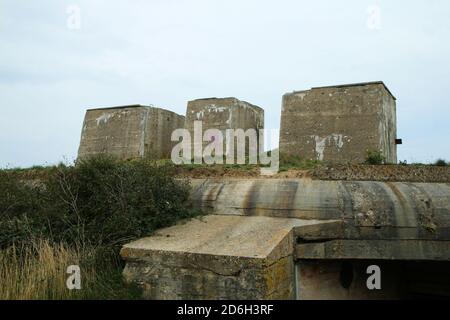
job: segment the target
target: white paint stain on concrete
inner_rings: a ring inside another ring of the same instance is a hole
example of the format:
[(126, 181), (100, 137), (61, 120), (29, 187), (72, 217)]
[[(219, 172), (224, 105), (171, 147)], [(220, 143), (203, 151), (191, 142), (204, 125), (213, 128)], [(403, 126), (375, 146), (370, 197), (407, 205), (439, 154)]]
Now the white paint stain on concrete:
[(202, 110), (196, 113), (196, 120), (202, 120), (204, 117), (205, 112), (210, 113), (220, 113), (228, 111), (229, 113), (229, 117), (226, 121), (227, 124), (230, 124), (232, 119), (232, 108), (228, 107), (224, 107), (218, 106), (215, 104), (211, 104), (202, 108)]
[(344, 145), (344, 139), (347, 139), (348, 137), (341, 134), (336, 134), (334, 133), (325, 137), (321, 137), (316, 135), (311, 136), (311, 138), (313, 138), (315, 142), (315, 151), (317, 155), (317, 160), (323, 161), (324, 157), (324, 153), (327, 146), (333, 146), (335, 147), (340, 151)]
[(202, 120), (204, 115), (204, 111), (199, 111), (201, 112), (197, 112), (196, 115), (196, 120)]
[(232, 110), (229, 110), (229, 116), (226, 122), (228, 125), (231, 125), (232, 121), (232, 118), (233, 114)]
[(326, 142), (328, 138), (329, 137), (322, 138), (318, 136), (310, 136), (315, 139), (315, 150), (317, 155), (317, 159), (321, 161), (323, 160), (325, 148), (326, 146)]
[(103, 113), (100, 117), (96, 118), (96, 122), (98, 127), (101, 123), (105, 124), (109, 121), (108, 120), (114, 115), (110, 113)]
[(139, 149), (139, 155), (140, 157), (144, 157), (145, 155), (145, 139), (147, 131), (147, 127), (150, 110), (152, 108), (146, 108), (144, 113), (143, 111), (143, 117), (141, 121), (141, 133)]
[(297, 97), (299, 97), (302, 101), (306, 95), (306, 93), (298, 93), (294, 95)]
[(224, 112), (230, 108), (228, 107), (220, 107), (214, 104), (211, 104), (204, 107), (202, 112), (206, 112), (205, 111), (210, 113), (213, 112), (217, 113), (218, 112)]
[(343, 146), (344, 144), (343, 138), (344, 138), (342, 134), (333, 134), (332, 137), (334, 140), (335, 144), (339, 151)]
[(81, 136), (81, 140), (84, 140), (85, 139), (85, 135), (88, 127), (86, 121), (85, 121), (83, 125)]

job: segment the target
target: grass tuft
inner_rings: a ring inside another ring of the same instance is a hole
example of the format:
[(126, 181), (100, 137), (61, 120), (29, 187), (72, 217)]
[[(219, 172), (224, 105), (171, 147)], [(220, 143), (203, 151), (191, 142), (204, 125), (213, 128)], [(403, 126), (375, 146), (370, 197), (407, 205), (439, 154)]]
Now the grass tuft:
[[(172, 178), (170, 166), (145, 160), (123, 162), (107, 157), (97, 157), (78, 162), (76, 166), (62, 164), (53, 167), (32, 169), (46, 173), (37, 179), (17, 170), (0, 170), (0, 299), (117, 299), (138, 297), (122, 281), (121, 273), (123, 266), (118, 253), (123, 243), (151, 234), (154, 230), (172, 225), (181, 220), (201, 214), (189, 208), (188, 201), (190, 187), (188, 181)], [(73, 264), (81, 266), (83, 287), (80, 291), (69, 291), (65, 284), (67, 267)]]

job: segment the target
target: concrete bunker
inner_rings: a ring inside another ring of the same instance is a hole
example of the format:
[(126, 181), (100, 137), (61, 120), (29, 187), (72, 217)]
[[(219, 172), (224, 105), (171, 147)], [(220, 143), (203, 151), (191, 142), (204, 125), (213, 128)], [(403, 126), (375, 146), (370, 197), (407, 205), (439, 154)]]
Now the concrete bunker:
[(184, 128), (184, 117), (173, 112), (156, 107), (139, 105), (126, 106), (94, 109), (87, 110), (83, 126), (80, 145), (78, 154), (78, 158), (81, 159), (101, 154), (106, 154), (111, 155), (123, 160), (137, 158), (150, 158), (155, 159), (170, 158), (172, 148), (174, 144), (171, 140), (171, 134), (173, 130), (180, 128)]
[[(193, 100), (188, 102), (186, 114), (186, 129), (188, 129), (192, 137), (194, 137), (194, 124), (197, 120), (202, 122), (202, 131), (205, 132), (209, 129), (217, 129), (221, 131), (225, 141), (226, 129), (241, 129), (245, 132), (249, 129), (255, 129), (258, 138), (260, 130), (264, 128), (264, 110), (257, 106), (244, 101), (239, 100), (230, 96), (229, 98), (209, 98)], [(233, 150), (227, 150), (236, 154), (237, 146), (235, 142)], [(201, 141), (202, 150), (209, 142)], [(199, 150), (201, 149), (196, 147), (200, 142), (194, 142), (193, 148)], [(258, 148), (259, 142), (256, 140), (256, 145), (252, 143), (252, 147)], [(227, 151), (224, 141), (224, 155)], [(248, 154), (248, 147), (245, 152)], [(195, 152), (192, 153), (195, 158)]]
[(396, 99), (382, 81), (312, 88), (311, 90), (299, 91), (283, 95), (280, 135), (280, 154), (294, 155), (304, 159), (319, 160), (341, 163), (361, 163), (365, 161), (368, 151), (379, 151), (384, 156), (387, 163), (397, 163), (396, 141), (397, 137), (396, 118)]
[[(158, 231), (154, 236), (138, 240), (122, 247), (122, 256), (127, 263), (123, 274), (127, 280), (138, 284), (144, 289), (144, 297), (151, 299), (395, 299), (417, 297), (448, 297), (450, 290), (449, 272), (450, 256), (450, 185), (443, 183), (410, 183), (354, 181), (319, 181), (304, 179), (194, 179), (191, 198), (194, 205), (208, 212), (208, 216)], [(371, 290), (366, 286), (367, 266), (378, 265), (382, 271), (382, 290)]]
[[(124, 274), (126, 280), (137, 284), (143, 289), (144, 299), (389, 299), (420, 297), (448, 297), (450, 290), (450, 201), (450, 185), (446, 183), (359, 181), (341, 178), (332, 181), (304, 179), (213, 178), (209, 179), (191, 179), (192, 187), (191, 201), (193, 206), (206, 212), (208, 216), (160, 230), (153, 236), (137, 240), (123, 246), (121, 254), (126, 263)], [(367, 151), (380, 151), (389, 163), (397, 162), (396, 109), (395, 98), (381, 81), (319, 88), (284, 95), (281, 119), (280, 152), (305, 158), (336, 162), (364, 162)], [(141, 105), (87, 110), (79, 151), (79, 159), (102, 153), (111, 154), (123, 159), (142, 157), (168, 158), (175, 142), (171, 142), (171, 134), (174, 129), (187, 128), (193, 136), (195, 121), (202, 121), (203, 129), (218, 129), (224, 133), (228, 129), (263, 129), (265, 112), (260, 108), (235, 98), (210, 98), (189, 101), (185, 118), (165, 110)], [(383, 287), (381, 291), (370, 291), (365, 284), (367, 268), (377, 264), (383, 271)]]

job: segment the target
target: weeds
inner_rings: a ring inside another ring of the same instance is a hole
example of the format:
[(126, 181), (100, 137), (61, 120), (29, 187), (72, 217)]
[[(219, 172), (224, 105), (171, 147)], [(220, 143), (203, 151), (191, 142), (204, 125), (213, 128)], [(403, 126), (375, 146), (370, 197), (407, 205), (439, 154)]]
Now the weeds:
[(439, 159), (433, 164), (436, 166), (447, 166), (448, 164), (445, 160), (441, 159)]
[(280, 171), (286, 171), (291, 169), (304, 170), (309, 170), (314, 168), (323, 164), (323, 162), (318, 160), (305, 160), (300, 157), (292, 155), (285, 154), (281, 154), (280, 157)]
[(367, 152), (367, 157), (365, 163), (371, 165), (380, 165), (384, 164), (385, 160), (385, 158), (380, 151), (377, 151), (371, 150)]
[[(121, 273), (122, 267), (118, 252), (123, 243), (150, 234), (156, 229), (172, 225), (178, 221), (199, 214), (188, 207), (189, 184), (185, 181), (173, 179), (170, 166), (142, 160), (124, 162), (104, 157), (99, 157), (80, 162), (75, 166), (60, 165), (42, 169), (46, 173), (38, 181), (26, 179), (15, 170), (0, 170), (0, 299), (115, 299), (136, 297), (122, 284)], [(82, 266), (84, 281), (83, 290), (71, 292), (65, 286), (67, 265), (76, 264)]]
[[(7, 249), (0, 251), (0, 300), (48, 300), (85, 299), (136, 299), (139, 295), (139, 290), (132, 286), (127, 286), (121, 282), (121, 270), (120, 263), (114, 255), (102, 253), (102, 249), (91, 247), (74, 247), (63, 244), (53, 244), (46, 240), (40, 240), (30, 245), (13, 245)], [(66, 284), (67, 275), (66, 270), (69, 265), (79, 265), (81, 269), (81, 290), (68, 290)]]

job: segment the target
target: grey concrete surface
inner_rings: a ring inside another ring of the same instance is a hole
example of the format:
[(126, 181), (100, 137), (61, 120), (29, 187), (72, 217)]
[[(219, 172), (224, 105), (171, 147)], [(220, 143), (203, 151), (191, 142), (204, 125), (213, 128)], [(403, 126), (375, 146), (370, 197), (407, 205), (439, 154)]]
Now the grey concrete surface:
[(193, 188), (191, 199), (195, 206), (212, 214), (283, 217), (289, 218), (325, 220), (339, 219), (343, 222), (340, 238), (353, 239), (405, 239), (450, 240), (450, 183), (412, 183), (353, 181), (325, 181), (305, 179), (246, 179), (191, 179)]
[(184, 128), (184, 117), (170, 111), (154, 107), (137, 105), (129, 106), (95, 109), (91, 109), (87, 111), (83, 125), (79, 150), (78, 155), (78, 159), (82, 159), (101, 154), (111, 155), (124, 160), (136, 158), (165, 159), (170, 158), (172, 148), (174, 144), (171, 140), (172, 131), (179, 128)]
[(316, 221), (303, 221), (296, 219), (281, 219), (266, 217), (248, 217), (211, 215), (158, 231), (154, 236), (135, 241), (124, 246), (121, 251), (121, 256), (127, 262), (124, 272), (125, 280), (140, 285), (146, 298), (153, 299), (294, 299), (294, 280), (293, 276), (294, 262), (292, 255), (294, 247), (292, 227), (312, 224)]
[(396, 120), (396, 99), (382, 82), (365, 83), (315, 88), (307, 90), (288, 93), (283, 96), (280, 132), (280, 154), (298, 156), (303, 159), (320, 160), (336, 163), (361, 163), (366, 160), (368, 151), (381, 151), (385, 158), (387, 163), (397, 163), (397, 147), (395, 143), (397, 129)]

